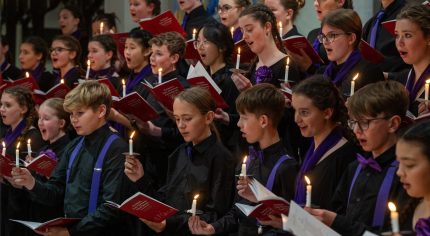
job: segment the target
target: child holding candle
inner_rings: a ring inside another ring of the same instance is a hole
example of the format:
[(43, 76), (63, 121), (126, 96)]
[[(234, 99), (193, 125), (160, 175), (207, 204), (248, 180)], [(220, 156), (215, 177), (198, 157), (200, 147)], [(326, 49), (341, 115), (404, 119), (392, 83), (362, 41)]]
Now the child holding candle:
[(64, 109), (70, 113), (70, 120), (79, 137), (71, 141), (64, 150), (57, 167), (48, 181), (44, 182), (35, 179), (26, 168), (13, 168), (13, 180), (16, 185), (24, 186), (34, 201), (42, 204), (55, 205), (64, 203), (64, 212), (67, 217), (74, 217), (83, 218), (77, 223), (68, 227), (54, 227), (47, 229), (51, 235), (119, 235), (125, 232), (124, 224), (119, 223), (114, 210), (102, 204), (107, 201), (120, 202), (120, 191), (123, 178), (123, 153), (127, 151), (127, 144), (108, 128), (106, 120), (109, 113), (112, 100), (108, 88), (95, 81), (86, 81), (68, 93), (64, 101)]
[[(249, 150), (248, 161), (246, 162), (247, 174), (253, 177), (271, 191), (287, 200), (291, 200), (294, 195), (294, 184), (297, 172), (297, 163), (294, 158), (289, 156), (280, 139), (277, 129), (278, 123), (282, 115), (285, 102), (283, 95), (272, 85), (266, 84), (259, 84), (241, 93), (236, 101), (236, 105), (240, 115), (240, 119), (238, 123), (243, 136), (250, 145)], [(254, 218), (244, 216), (237, 207), (232, 207), (228, 213), (222, 218), (217, 221), (212, 223), (198, 217), (192, 217), (189, 221), (189, 228), (193, 234), (220, 234), (238, 231), (240, 235), (257, 235), (260, 227)], [(239, 196), (235, 198), (237, 203), (252, 204), (256, 201), (248, 185), (249, 177), (240, 177), (237, 187)], [(274, 229), (270, 227), (262, 227), (263, 233), (266, 233)]]
[[(19, 141), (20, 142), (19, 155), (20, 162), (25, 159), (26, 143), (28, 139), (31, 139), (33, 149), (38, 150), (44, 143), (41, 137), (39, 130), (33, 126), (34, 122), (37, 117), (34, 103), (31, 92), (23, 87), (17, 86), (8, 88), (2, 93), (1, 100), (0, 112), (2, 116), (2, 123), (9, 128), (1, 136), (6, 146), (6, 154), (13, 158), (15, 163), (16, 148)], [(17, 189), (6, 183), (2, 183), (1, 200), (2, 209), (1, 216), (1, 229), (7, 228), (7, 235), (24, 235), (24, 232), (30, 232), (27, 228), (12, 223), (7, 219), (12, 218), (27, 218), (29, 213), (29, 208), (30, 200), (24, 190)], [(13, 182), (9, 177), (7, 181)]]
[[(347, 103), (351, 120), (349, 122), (351, 128), (354, 132), (363, 150), (372, 154), (369, 158), (357, 155), (357, 160), (349, 165), (341, 179), (333, 198), (332, 205), (333, 211), (318, 209), (307, 209), (316, 217), (342, 235), (362, 235), (365, 229), (377, 232), (389, 231), (391, 228), (389, 218), (390, 213), (387, 206), (389, 201), (395, 202), (399, 212), (402, 212), (409, 199), (401, 186), (399, 179), (395, 174), (399, 163), (395, 159), (395, 145), (397, 138), (397, 133), (404, 123), (408, 100), (406, 91), (401, 84), (393, 81), (387, 81), (367, 85), (358, 91), (350, 98)], [(410, 228), (410, 223), (400, 222), (401, 227), (404, 231)], [(403, 216), (408, 217), (405, 212)]]
[(110, 13), (99, 12), (92, 21), (91, 27), (92, 31), (92, 35), (93, 37), (100, 34), (110, 34), (117, 33), (116, 19), (117, 20), (118, 19), (114, 12)]
[(235, 163), (231, 155), (219, 140), (216, 129), (213, 122), (216, 105), (209, 92), (201, 87), (193, 87), (179, 94), (175, 99), (173, 107), (173, 115), (180, 132), (186, 142), (178, 147), (168, 158), (168, 172), (166, 184), (157, 191), (154, 187), (151, 179), (143, 169), (142, 163), (134, 157), (127, 155), (125, 166), (125, 173), (131, 181), (136, 183), (138, 189), (179, 210), (177, 214), (160, 223), (149, 222), (142, 220), (149, 228), (158, 233), (162, 232), (166, 235), (189, 235), (187, 221), (190, 216), (184, 212), (193, 208), (193, 198), (196, 194), (200, 194), (195, 205), (197, 210), (202, 211), (202, 218), (211, 222), (216, 220), (227, 212), (231, 205), (234, 187), (234, 169)]
[(421, 102), (416, 101), (419, 98), (425, 98), (425, 81), (430, 78), (430, 26), (430, 7), (423, 5), (417, 5), (403, 9), (397, 17), (396, 29), (396, 46), (403, 60), (407, 64), (412, 65), (412, 68), (407, 76), (402, 80), (406, 81), (406, 87), (409, 93), (409, 111), (413, 113), (416, 116), (429, 112), (429, 103)]
[(242, 32), (239, 26), (238, 20), (241, 12), (252, 4), (250, 0), (219, 0), (217, 11), (219, 16), (220, 22), (224, 25), (229, 29), (233, 29), (232, 30), (229, 36), (233, 38), (233, 42), (235, 43), (241, 40), (243, 36)]
[(264, 4), (270, 8), (273, 12), (276, 17), (278, 24), (278, 28), (282, 27), (282, 31), (280, 34), (282, 38), (286, 38), (291, 36), (300, 35), (298, 31), (296, 26), (294, 25), (294, 21), (298, 14), (300, 9), (305, 5), (305, 0), (264, 0)]

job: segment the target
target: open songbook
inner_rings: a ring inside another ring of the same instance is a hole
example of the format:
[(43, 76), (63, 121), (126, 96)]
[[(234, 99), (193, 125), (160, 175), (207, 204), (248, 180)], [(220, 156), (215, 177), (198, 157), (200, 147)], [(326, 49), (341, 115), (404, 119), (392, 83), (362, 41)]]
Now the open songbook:
[(81, 220), (80, 218), (66, 218), (60, 217), (62, 218), (57, 218), (49, 221), (40, 223), (41, 222), (37, 222), (18, 220), (10, 219), (11, 221), (16, 222), (22, 224), (31, 229), (35, 231), (44, 232), (46, 232), (47, 229), (51, 227), (63, 227), (68, 226), (77, 222)]
[(64, 99), (67, 94), (70, 90), (64, 83), (59, 83), (57, 84), (46, 92), (44, 92), (40, 90), (37, 89), (33, 91), (33, 96), (35, 100), (36, 104), (41, 104), (46, 100), (52, 98), (60, 98)]
[(158, 15), (153, 18), (143, 19), (139, 22), (141, 28), (148, 31), (149, 32), (154, 36), (155, 36), (161, 33), (168, 32), (172, 31), (180, 33), (181, 35), (185, 37), (186, 33), (181, 26), (171, 11), (167, 11)]
[(174, 99), (180, 92), (184, 91), (184, 88), (180, 82), (177, 78), (175, 78), (161, 83), (154, 86), (149, 82), (145, 80), (144, 82), (141, 82), (152, 94), (157, 100), (162, 105), (169, 110), (173, 110), (173, 105)]
[(250, 216), (255, 218), (260, 221), (266, 221), (271, 220), (269, 215), (282, 215), (280, 214), (288, 215), (289, 209), (289, 202), (282, 198), (274, 194), (264, 186), (256, 180), (252, 179), (249, 184), (251, 190), (259, 203), (258, 205), (254, 206), (247, 205), (238, 203), (234, 204), (247, 216)]
[(117, 97), (113, 97), (113, 107), (115, 108), (120, 112), (127, 116), (131, 116), (143, 122), (149, 121), (154, 119), (159, 116), (156, 110), (143, 98), (136, 92), (128, 94), (124, 97), (120, 98)]
[(144, 194), (139, 191), (132, 196), (127, 199), (120, 205), (114, 202), (108, 201), (104, 204), (112, 207), (117, 208), (123, 211), (138, 217), (139, 218), (154, 222), (160, 223), (161, 222), (178, 212), (178, 210), (159, 201)]
[(302, 50), (312, 61), (312, 63), (316, 64), (323, 63), (323, 61), (321, 58), (306, 38), (306, 37), (299, 35), (294, 35), (296, 36), (291, 36), (284, 39), (283, 40), (284, 44), (288, 51), (290, 51), (296, 54), (302, 55)]

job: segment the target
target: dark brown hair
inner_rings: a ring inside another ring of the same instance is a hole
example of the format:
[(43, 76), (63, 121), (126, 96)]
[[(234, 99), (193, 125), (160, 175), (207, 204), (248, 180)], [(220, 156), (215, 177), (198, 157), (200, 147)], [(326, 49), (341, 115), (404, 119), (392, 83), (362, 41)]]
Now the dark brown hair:
[(68, 51), (72, 51), (76, 53), (76, 57), (73, 60), (73, 61), (75, 65), (79, 65), (81, 56), (82, 50), (81, 46), (79, 42), (75, 37), (68, 35), (58, 35), (54, 37), (53, 42), (56, 41), (60, 41), (70, 50)]
[(295, 19), (298, 14), (300, 8), (301, 9), (305, 4), (305, 0), (279, 0), (281, 5), (283, 6), (285, 10), (292, 9), (294, 13), (293, 14), (293, 20)]
[(357, 49), (359, 45), (361, 39), (362, 31), (362, 23), (360, 18), (358, 14), (354, 10), (348, 9), (337, 9), (328, 13), (323, 19), (321, 23), (321, 29), (324, 25), (328, 25), (339, 29), (343, 31), (348, 34), (355, 34), (356, 40), (354, 44), (354, 48)]
[(397, 16), (397, 20), (406, 19), (418, 25), (425, 37), (426, 37), (430, 36), (430, 7), (426, 5), (418, 4), (420, 5), (413, 5), (409, 7), (403, 9)]

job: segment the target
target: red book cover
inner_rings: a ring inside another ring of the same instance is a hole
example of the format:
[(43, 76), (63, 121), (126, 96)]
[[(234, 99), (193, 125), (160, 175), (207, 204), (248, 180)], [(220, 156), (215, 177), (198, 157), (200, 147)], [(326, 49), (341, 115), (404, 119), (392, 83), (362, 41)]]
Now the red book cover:
[(152, 106), (136, 92), (133, 92), (118, 100), (113, 102), (116, 109), (120, 112), (129, 117), (136, 118), (143, 122), (149, 121), (154, 119), (158, 117), (158, 114)]
[(252, 63), (250, 62), (256, 57), (255, 53), (253, 53), (244, 39), (241, 40), (235, 43), (234, 48), (234, 50), (232, 56), (232, 61), (235, 65), (236, 63), (237, 58), (239, 47), (240, 49), (240, 64)]
[(186, 33), (181, 26), (171, 11), (167, 11), (153, 18), (147, 19), (142, 19), (139, 23), (141, 28), (150, 32), (153, 36), (157, 35), (161, 33), (174, 31), (180, 33), (184, 38), (186, 35)]
[(361, 54), (364, 59), (372, 63), (373, 64), (378, 64), (384, 60), (384, 57), (382, 53), (375, 49), (370, 46), (367, 42), (362, 39), (359, 45), (359, 49)]
[(63, 227), (68, 226), (77, 222), (81, 220), (80, 218), (66, 218), (60, 217), (62, 218), (57, 218), (43, 223), (37, 222), (26, 221), (10, 219), (11, 221), (16, 222), (22, 224), (31, 229), (35, 231), (44, 232), (46, 232), (47, 229), (51, 227)]
[(119, 97), (119, 93), (118, 92), (111, 82), (110, 83), (109, 79), (105, 78), (103, 79), (98, 79), (97, 81), (101, 84), (105, 84), (109, 89), (111, 93), (111, 96), (115, 97)]
[(120, 205), (113, 202), (106, 202), (105, 204), (113, 207), (118, 208), (123, 211), (138, 217), (139, 218), (154, 222), (160, 223), (161, 222), (178, 212), (178, 210), (161, 202), (146, 195), (142, 193), (138, 192), (126, 200)]
[(283, 39), (285, 47), (287, 48), (287, 50), (292, 52), (296, 54), (302, 55), (300, 48), (301, 48), (312, 61), (315, 64), (323, 63), (323, 61), (319, 55), (314, 49), (307, 39), (303, 36), (297, 35), (295, 36), (288, 37), (284, 39)]
[(191, 39), (186, 42), (186, 46), (184, 58), (186, 59), (195, 60), (200, 60), (200, 56), (198, 52), (194, 47), (194, 41), (196, 40)]
[(0, 175), (3, 176), (12, 177), (11, 175), (12, 169), (15, 165), (15, 162), (13, 162), (10, 156), (6, 155), (7, 156), (0, 156)]
[(148, 83), (141, 83), (147, 87), (158, 101), (160, 103), (166, 108), (171, 111), (173, 110), (173, 105), (174, 99), (180, 92), (184, 91), (184, 88), (179, 81), (179, 80), (175, 78), (157, 85), (153, 86)]
[(388, 20), (390, 21), (385, 21), (380, 24), (393, 36), (395, 36), (395, 30), (396, 20)]
[(26, 168), (30, 170), (34, 171), (39, 174), (46, 177), (50, 177), (57, 164), (57, 161), (51, 158), (44, 154), (41, 155), (33, 159), (30, 163), (26, 164)]
[(64, 83), (59, 83), (46, 92), (44, 92), (40, 90), (34, 90), (33, 93), (33, 97), (35, 100), (36, 104), (41, 104), (46, 100), (50, 98), (54, 98), (54, 97), (58, 98), (62, 98), (64, 99), (66, 95), (70, 90)]
[(282, 215), (280, 214), (288, 215), (289, 210), (289, 206), (288, 202), (284, 201), (277, 200), (267, 201), (267, 200), (255, 206), (253, 206), (237, 203), (235, 204), (245, 215), (253, 217), (260, 221), (266, 221), (271, 220), (269, 216), (270, 215)]
[(124, 55), (125, 44), (126, 40), (128, 37), (128, 33), (116, 33), (114, 34), (110, 34), (115, 41), (117, 46), (118, 53), (123, 57)]
[(31, 76), (27, 77), (25, 77), (21, 79), (15, 80), (3, 80), (3, 84), (0, 87), (0, 92), (5, 90), (6, 88), (16, 86), (22, 86), (29, 89), (31, 91), (36, 90), (34, 89), (39, 89), (39, 87), (35, 79)]
[(212, 96), (216, 103), (218, 108), (225, 109), (229, 107), (228, 105), (222, 97), (214, 88), (211, 84), (205, 77), (201, 76), (199, 77), (197, 77), (191, 78), (187, 80), (190, 85), (194, 87), (195, 86), (199, 86), (204, 88), (208, 90)]

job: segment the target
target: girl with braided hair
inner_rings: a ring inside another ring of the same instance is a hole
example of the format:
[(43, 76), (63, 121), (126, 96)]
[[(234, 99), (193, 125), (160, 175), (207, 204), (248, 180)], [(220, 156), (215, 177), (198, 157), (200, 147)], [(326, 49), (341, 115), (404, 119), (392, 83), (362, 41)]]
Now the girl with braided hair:
[[(20, 143), (19, 151), (21, 160), (25, 160), (27, 154), (25, 153), (27, 140), (31, 139), (31, 144), (32, 150), (39, 150), (44, 144), (39, 130), (35, 128), (34, 124), (37, 118), (35, 107), (31, 92), (26, 88), (18, 86), (8, 88), (2, 93), (0, 104), (0, 112), (3, 124), (10, 127), (1, 136), (6, 147), (6, 154), (15, 158), (15, 152), (18, 142)], [(2, 215), (1, 219), (2, 223), (2, 229), (6, 228), (6, 235), (26, 235), (32, 231), (23, 226), (11, 222), (7, 219), (26, 219), (28, 215), (28, 211), (30, 206), (30, 199), (24, 190), (12, 187), (9, 183), (10, 178), (3, 176), (8, 182), (4, 181), (1, 185), (1, 195)]]

